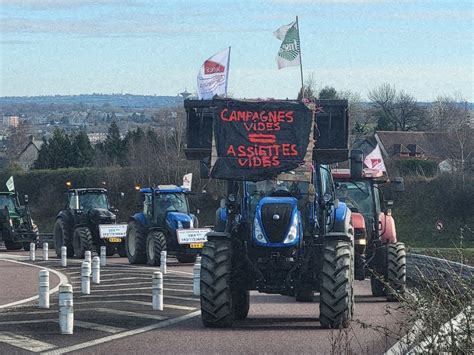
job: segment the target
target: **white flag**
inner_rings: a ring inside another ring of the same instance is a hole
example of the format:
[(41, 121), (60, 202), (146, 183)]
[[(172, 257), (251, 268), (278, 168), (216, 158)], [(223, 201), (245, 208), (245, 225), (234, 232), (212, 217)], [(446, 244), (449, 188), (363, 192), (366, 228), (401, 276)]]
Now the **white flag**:
[(296, 66), (300, 65), (300, 47), (299, 34), (297, 25), (296, 21), (295, 21), (287, 25), (282, 26), (275, 31), (274, 34), (277, 38), (283, 41), (281, 45), (276, 58), (278, 69), (284, 68), (285, 67)]
[(383, 160), (381, 151), (379, 145), (377, 144), (374, 150), (366, 156), (364, 160), (364, 164), (369, 168), (374, 169), (381, 171), (386, 172), (386, 168)]
[(6, 184), (8, 191), (14, 191), (15, 189), (14, 184), (14, 180), (12, 175), (7, 181)]
[(189, 173), (183, 176), (183, 182), (182, 187), (186, 189), (191, 190), (193, 174), (191, 173)]
[(199, 71), (197, 79), (198, 93), (198, 99), (212, 99), (213, 95), (227, 96), (227, 82), (229, 69), (230, 53), (230, 46), (224, 50), (214, 55), (206, 60)]

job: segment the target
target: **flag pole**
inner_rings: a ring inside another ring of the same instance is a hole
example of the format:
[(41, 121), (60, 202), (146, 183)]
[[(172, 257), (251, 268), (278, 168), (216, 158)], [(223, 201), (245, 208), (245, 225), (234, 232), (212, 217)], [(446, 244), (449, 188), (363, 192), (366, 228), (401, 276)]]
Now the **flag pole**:
[(231, 50), (231, 46), (229, 46), (228, 60), (227, 63), (226, 73), (225, 90), (225, 97), (227, 97), (227, 92), (228, 78), (229, 72), (230, 58)]
[(304, 99), (305, 94), (304, 89), (303, 72), (302, 67), (302, 53), (301, 48), (300, 31), (299, 27), (298, 16), (296, 16), (296, 24), (298, 32), (297, 31), (298, 35), (299, 51), (300, 70), (301, 79), (301, 83), (302, 97)]

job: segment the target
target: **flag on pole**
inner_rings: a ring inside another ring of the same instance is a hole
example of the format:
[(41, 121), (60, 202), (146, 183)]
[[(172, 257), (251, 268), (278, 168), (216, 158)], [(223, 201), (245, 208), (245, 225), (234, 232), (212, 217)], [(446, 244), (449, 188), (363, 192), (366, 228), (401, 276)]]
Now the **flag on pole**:
[(386, 168), (383, 160), (381, 151), (379, 145), (377, 144), (374, 150), (366, 156), (364, 160), (364, 164), (369, 168), (374, 169), (381, 171), (386, 172)]
[(14, 180), (12, 175), (7, 181), (6, 184), (6, 188), (7, 186), (8, 191), (14, 191), (15, 189), (14, 184)]
[(206, 60), (201, 67), (197, 77), (198, 95), (198, 99), (212, 99), (213, 95), (227, 96), (227, 82), (229, 69), (230, 55), (230, 46), (224, 50), (214, 55)]
[(186, 189), (191, 190), (193, 174), (191, 173), (189, 173), (183, 176), (183, 182), (182, 187)]
[(285, 68), (283, 67), (297, 66), (301, 64), (300, 57), (300, 45), (298, 24), (296, 20), (290, 23), (290, 24), (282, 26), (275, 31), (274, 34), (278, 39), (282, 41), (281, 45), (276, 58), (278, 69)]

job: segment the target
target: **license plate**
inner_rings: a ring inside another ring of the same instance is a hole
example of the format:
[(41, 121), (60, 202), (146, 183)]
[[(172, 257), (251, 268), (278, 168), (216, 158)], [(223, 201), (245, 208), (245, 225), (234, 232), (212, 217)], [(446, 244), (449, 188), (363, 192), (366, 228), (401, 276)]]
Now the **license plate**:
[(120, 238), (108, 238), (107, 240), (112, 243), (119, 243), (123, 240)]
[(190, 248), (203, 248), (204, 244), (202, 243), (190, 243), (189, 246), (190, 244)]

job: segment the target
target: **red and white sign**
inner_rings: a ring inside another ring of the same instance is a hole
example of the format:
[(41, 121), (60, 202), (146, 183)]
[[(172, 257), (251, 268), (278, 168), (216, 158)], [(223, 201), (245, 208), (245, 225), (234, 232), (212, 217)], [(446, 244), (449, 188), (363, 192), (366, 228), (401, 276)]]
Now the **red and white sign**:
[(224, 50), (214, 55), (206, 60), (199, 71), (197, 79), (198, 95), (199, 99), (212, 99), (213, 95), (226, 96), (227, 94), (227, 82), (229, 69), (230, 53), (230, 46)]
[(364, 164), (369, 168), (381, 171), (386, 172), (386, 168), (383, 160), (381, 151), (379, 145), (377, 144), (374, 150), (366, 156), (364, 160)]

